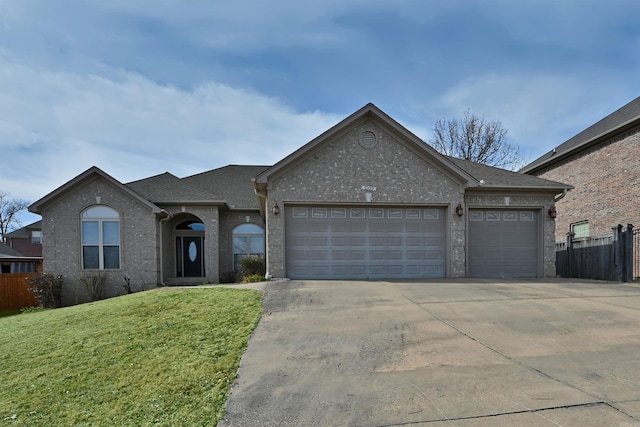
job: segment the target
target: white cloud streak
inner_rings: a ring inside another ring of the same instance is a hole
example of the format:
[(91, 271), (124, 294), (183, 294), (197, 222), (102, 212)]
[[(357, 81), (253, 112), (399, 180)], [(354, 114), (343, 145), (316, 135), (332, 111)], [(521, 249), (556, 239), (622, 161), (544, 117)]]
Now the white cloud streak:
[(183, 176), (230, 164), (273, 164), (337, 122), (341, 117), (319, 112), (294, 112), (279, 101), (247, 90), (235, 88), (207, 81), (191, 91), (160, 85), (139, 75), (121, 72), (117, 81), (103, 77), (37, 69), (13, 61), (5, 55), (0, 60), (0, 147), (2, 155), (0, 187), (18, 197), (34, 200), (41, 197), (89, 167), (96, 165), (123, 182), (142, 178), (166, 171)]

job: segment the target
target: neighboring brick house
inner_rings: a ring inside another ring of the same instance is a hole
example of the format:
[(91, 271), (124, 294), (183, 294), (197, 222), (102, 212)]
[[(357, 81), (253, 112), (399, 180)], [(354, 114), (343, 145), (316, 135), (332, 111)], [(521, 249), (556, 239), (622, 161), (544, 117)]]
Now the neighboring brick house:
[(17, 251), (24, 256), (31, 257), (42, 257), (42, 240), (41, 221), (38, 221), (13, 231), (7, 234), (7, 245)]
[(368, 104), (273, 166), (228, 166), (181, 179), (168, 173), (124, 184), (94, 166), (30, 206), (30, 211), (42, 215), (44, 270), (65, 275), (65, 304), (84, 301), (87, 297), (76, 284), (83, 273), (104, 272), (108, 275), (108, 297), (122, 293), (123, 276), (128, 275), (135, 290), (170, 284), (217, 282), (247, 253), (266, 257), (268, 277), (304, 279), (393, 279), (463, 277), (555, 277), (554, 220), (548, 214), (557, 196), (569, 189), (568, 185), (443, 156), (372, 104)]
[(15, 273), (25, 273), (37, 271), (42, 262), (41, 257), (26, 256), (17, 251), (5, 244), (0, 242), (0, 274)]
[(565, 241), (568, 233), (573, 232), (577, 238), (608, 234), (618, 223), (625, 226), (630, 223), (640, 227), (640, 96), (586, 129), (523, 168), (520, 172), (546, 179), (564, 182), (576, 187), (557, 203), (556, 241)]

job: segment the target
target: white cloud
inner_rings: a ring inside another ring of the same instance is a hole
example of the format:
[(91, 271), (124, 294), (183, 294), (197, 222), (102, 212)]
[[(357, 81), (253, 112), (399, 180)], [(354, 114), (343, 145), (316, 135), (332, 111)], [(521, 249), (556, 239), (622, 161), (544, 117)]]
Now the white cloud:
[(0, 55), (0, 149), (2, 153), (2, 166), (0, 170), (0, 187), (15, 197), (36, 200), (91, 166), (96, 165), (123, 182), (142, 178), (166, 171), (183, 176), (230, 164), (272, 164), (310, 140), (342, 118), (320, 112), (295, 112), (279, 101), (248, 90), (207, 82), (192, 90), (160, 85), (138, 75), (120, 72), (117, 80), (102, 77), (36, 69), (11, 59), (8, 55)]
[[(622, 97), (622, 88), (615, 82), (603, 82), (588, 75), (578, 79), (571, 75), (535, 73), (515, 74), (492, 73), (468, 78), (446, 91), (440, 99), (449, 117), (460, 117), (465, 110), (469, 109), (476, 114), (484, 114), (487, 119), (500, 121), (509, 133), (509, 138), (530, 156), (538, 156), (561, 143), (630, 100)], [(606, 100), (594, 104), (593, 99)]]

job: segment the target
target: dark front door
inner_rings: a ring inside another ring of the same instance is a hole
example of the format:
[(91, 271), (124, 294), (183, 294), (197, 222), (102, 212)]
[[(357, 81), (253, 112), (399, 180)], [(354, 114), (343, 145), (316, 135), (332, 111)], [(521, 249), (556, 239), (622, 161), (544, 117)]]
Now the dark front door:
[(203, 236), (182, 236), (178, 238), (178, 255), (179, 259), (178, 266), (178, 277), (204, 277), (203, 252)]

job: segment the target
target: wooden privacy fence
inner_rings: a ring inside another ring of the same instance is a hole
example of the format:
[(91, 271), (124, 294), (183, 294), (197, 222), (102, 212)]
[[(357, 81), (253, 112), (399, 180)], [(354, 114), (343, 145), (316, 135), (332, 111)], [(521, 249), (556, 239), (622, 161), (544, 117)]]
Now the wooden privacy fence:
[(567, 241), (556, 244), (556, 270), (558, 276), (566, 278), (575, 278), (627, 282), (633, 280), (634, 275), (633, 236), (633, 225), (628, 224), (626, 228), (620, 225), (614, 228), (611, 235), (586, 238), (574, 240), (572, 233), (567, 237)]
[(6, 273), (0, 275), (0, 309), (11, 310), (18, 310), (25, 307), (31, 307), (40, 305), (34, 294), (29, 291), (29, 283), (27, 279), (38, 273)]

